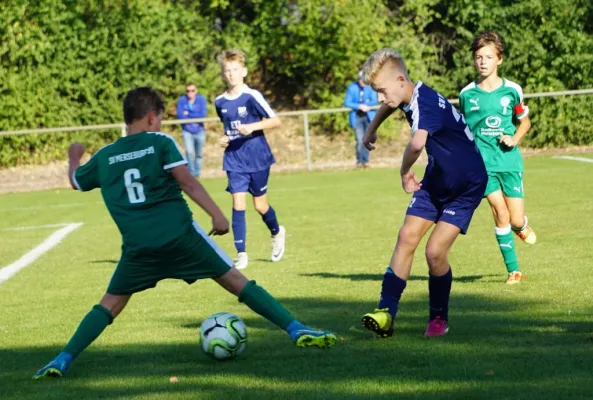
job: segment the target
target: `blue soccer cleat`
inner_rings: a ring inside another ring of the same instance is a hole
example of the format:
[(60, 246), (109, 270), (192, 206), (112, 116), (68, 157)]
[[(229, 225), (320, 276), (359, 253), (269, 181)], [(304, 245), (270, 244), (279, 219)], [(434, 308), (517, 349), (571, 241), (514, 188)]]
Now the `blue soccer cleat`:
[(328, 331), (320, 331), (299, 323), (295, 322), (289, 326), (288, 332), (293, 342), (299, 347), (307, 347), (316, 346), (321, 348), (330, 347), (335, 344), (337, 339), (335, 335)]
[(71, 355), (67, 353), (62, 352), (45, 366), (39, 370), (33, 375), (32, 380), (38, 380), (46, 377), (57, 378), (62, 377), (68, 370), (73, 359)]

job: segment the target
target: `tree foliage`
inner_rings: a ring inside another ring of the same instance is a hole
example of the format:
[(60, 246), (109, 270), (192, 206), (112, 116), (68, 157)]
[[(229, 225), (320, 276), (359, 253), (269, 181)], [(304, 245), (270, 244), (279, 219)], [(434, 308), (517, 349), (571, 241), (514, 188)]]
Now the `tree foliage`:
[[(167, 118), (174, 118), (174, 105), (186, 82), (193, 81), (211, 101), (223, 88), (216, 60), (217, 52), (228, 47), (240, 47), (248, 54), (249, 84), (265, 91), (267, 97), (279, 108), (341, 106), (345, 89), (369, 54), (380, 47), (392, 46), (402, 53), (414, 79), (420, 79), (450, 97), (457, 97), (459, 90), (475, 77), (468, 45), (479, 31), (496, 28), (505, 38), (507, 50), (501, 71), (506, 77), (521, 84), (526, 92), (584, 88), (593, 87), (593, 7), (589, 0), (535, 0), (527, 1), (487, 0), (285, 0), (47, 0), (43, 1), (3, 0), (0, 7), (0, 130), (7, 130), (121, 122), (121, 100), (128, 89), (136, 85), (149, 84), (161, 90), (167, 100)], [(533, 130), (527, 140), (527, 144), (538, 147), (593, 143), (593, 129), (589, 122), (591, 97), (533, 100), (532, 112)], [(42, 162), (61, 158), (72, 135), (47, 134), (0, 137), (0, 166)], [(118, 131), (75, 134), (93, 149), (118, 136)], [(319, 121), (329, 135), (346, 129), (346, 118), (334, 114)]]

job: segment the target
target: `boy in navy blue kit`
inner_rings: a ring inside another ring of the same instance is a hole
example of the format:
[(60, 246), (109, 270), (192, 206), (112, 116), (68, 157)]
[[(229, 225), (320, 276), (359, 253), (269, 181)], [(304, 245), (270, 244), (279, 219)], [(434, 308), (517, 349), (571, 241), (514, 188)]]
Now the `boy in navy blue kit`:
[[(403, 189), (413, 195), (408, 207), (404, 223), (400, 230), (390, 264), (383, 278), (381, 297), (376, 311), (364, 315), (362, 319), (363, 326), (375, 332), (378, 337), (390, 337), (393, 333), (393, 325), (401, 296), (410, 273), (415, 250), (423, 237), (434, 224), (435, 226), (428, 240), (425, 253), (429, 269), (429, 300), (430, 316), (425, 336), (444, 336), (448, 330), (448, 310), (452, 279), (452, 273), (447, 256), (457, 236), (466, 233), (474, 212), (480, 203), (487, 183), (487, 175), (484, 163), (462, 115), (441, 95), (421, 82), (414, 83), (410, 80), (404, 61), (394, 49), (384, 48), (372, 54), (364, 65), (364, 78), (378, 93), (379, 101), (383, 103), (368, 129), (363, 140), (365, 145), (371, 151), (377, 138), (376, 131), (383, 121), (397, 109), (403, 110), (412, 130), (412, 137), (405, 150), (400, 171)], [(423, 179), (419, 182), (411, 168), (425, 147), (428, 155), (428, 163)]]
[(264, 130), (280, 127), (280, 120), (260, 93), (244, 84), (244, 79), (247, 75), (245, 64), (245, 54), (238, 50), (228, 50), (219, 55), (218, 62), (221, 68), (223, 77), (229, 89), (215, 99), (216, 111), (224, 126), (225, 135), (219, 143), (225, 148), (223, 163), (223, 169), (227, 172), (228, 182), (227, 190), (233, 198), (232, 226), (237, 256), (233, 265), (239, 270), (248, 267), (248, 256), (246, 250), (246, 231), (245, 212), (247, 191), (253, 196), (254, 207), (260, 214), (271, 233), (272, 243), (271, 260), (275, 262), (283, 258), (285, 247), (286, 228), (279, 225), (274, 209), (268, 204), (266, 195), (271, 165), (276, 162), (264, 135)]

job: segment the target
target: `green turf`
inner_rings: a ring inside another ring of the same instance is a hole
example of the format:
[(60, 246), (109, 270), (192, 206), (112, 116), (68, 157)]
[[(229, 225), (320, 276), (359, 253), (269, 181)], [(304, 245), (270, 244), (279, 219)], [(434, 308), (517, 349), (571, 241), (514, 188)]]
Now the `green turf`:
[[(8, 227), (80, 222), (85, 224), (52, 250), (0, 286), (0, 399), (279, 399), (371, 399), (414, 398), (547, 399), (590, 398), (593, 391), (593, 344), (588, 339), (593, 330), (591, 276), (592, 164), (542, 157), (526, 159), (527, 212), (539, 238), (534, 248), (517, 242), (520, 264), (529, 279), (512, 287), (503, 285), (505, 270), (495, 241), (490, 212), (485, 202), (478, 211), (466, 237), (460, 237), (451, 254), (454, 277), (448, 337), (428, 340), (422, 336), (427, 322), (427, 267), (420, 248), (401, 304), (395, 337), (380, 342), (360, 327), (360, 316), (376, 307), (383, 271), (388, 262), (409, 198), (401, 189), (397, 169), (272, 175), (269, 197), (288, 233), (286, 259), (279, 263), (269, 263), (269, 234), (255, 211), (248, 209), (248, 247), (251, 263), (245, 273), (280, 299), (297, 317), (314, 326), (333, 330), (341, 340), (332, 350), (297, 349), (283, 333), (207, 280), (193, 285), (172, 281), (161, 282), (156, 289), (137, 294), (123, 313), (76, 362), (63, 380), (32, 382), (29, 377), (59, 351), (81, 319), (103, 293), (119, 255), (120, 237), (97, 192), (83, 194), (65, 190), (0, 196), (0, 267), (10, 264), (59, 228), (21, 231), (3, 230)], [(199, 350), (197, 328), (201, 320), (219, 310), (241, 315), (249, 329), (247, 353), (234, 361), (221, 363), (209, 359)], [(231, 203), (223, 180), (209, 180), (204, 183), (229, 216)], [(232, 251), (232, 235), (216, 239), (225, 250)], [(193, 206), (198, 221), (208, 230), (209, 220)], [(179, 382), (168, 382), (173, 375)]]

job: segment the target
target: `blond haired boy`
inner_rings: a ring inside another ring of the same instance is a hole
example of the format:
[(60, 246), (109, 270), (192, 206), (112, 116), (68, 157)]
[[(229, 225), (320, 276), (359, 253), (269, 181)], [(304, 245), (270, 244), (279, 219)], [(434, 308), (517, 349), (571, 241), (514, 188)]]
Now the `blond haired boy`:
[[(415, 250), (423, 236), (435, 225), (427, 243), (425, 252), (429, 270), (429, 302), (430, 316), (425, 336), (443, 336), (448, 330), (448, 312), (452, 275), (448, 254), (457, 236), (466, 233), (474, 212), (480, 203), (486, 186), (487, 176), (483, 160), (474, 142), (473, 137), (462, 116), (443, 96), (421, 82), (412, 83), (403, 59), (394, 49), (384, 48), (373, 53), (364, 64), (364, 78), (377, 92), (381, 106), (362, 140), (371, 151), (377, 138), (376, 131), (383, 121), (397, 109), (403, 110), (412, 130), (412, 137), (405, 150), (400, 171), (402, 186), (405, 192), (413, 194), (389, 265), (383, 279), (381, 295), (378, 307), (375, 311), (364, 315), (361, 321), (366, 328), (373, 331), (380, 337), (390, 337), (393, 333), (393, 325), (401, 296), (409, 276)], [(423, 179), (419, 181), (411, 168), (425, 148), (428, 155), (428, 162)]]
[(276, 162), (264, 135), (264, 130), (280, 127), (280, 120), (259, 91), (250, 88), (243, 83), (247, 73), (245, 54), (239, 50), (226, 50), (219, 55), (218, 62), (221, 68), (222, 76), (229, 89), (215, 99), (216, 112), (224, 126), (225, 135), (220, 142), (225, 149), (222, 168), (227, 172), (228, 182), (227, 191), (231, 193), (233, 199), (232, 226), (237, 255), (234, 265), (238, 270), (248, 267), (248, 256), (246, 250), (246, 228), (245, 213), (247, 191), (252, 195), (254, 207), (261, 215), (271, 234), (271, 260), (275, 262), (281, 260), (285, 251), (286, 229), (278, 223), (275, 211), (267, 201), (267, 192), (270, 167)]

